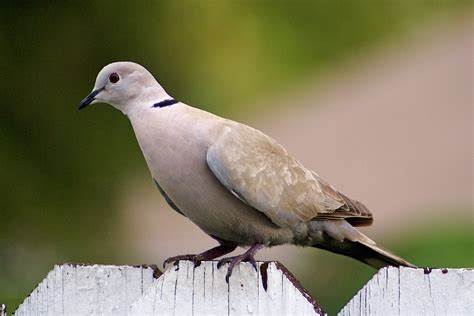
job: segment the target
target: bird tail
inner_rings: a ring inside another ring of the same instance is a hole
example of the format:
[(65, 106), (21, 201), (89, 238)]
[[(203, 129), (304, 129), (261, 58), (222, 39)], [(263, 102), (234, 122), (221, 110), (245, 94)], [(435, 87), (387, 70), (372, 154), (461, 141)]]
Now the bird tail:
[(385, 266), (393, 266), (400, 267), (400, 266), (416, 268), (416, 266), (400, 257), (377, 245), (369, 238), (361, 234), (362, 236), (366, 237), (357, 241), (353, 241), (346, 239), (342, 242), (333, 240), (332, 242), (312, 246), (314, 247), (323, 249), (340, 254), (348, 256), (367, 264), (377, 269), (379, 269)]
[(346, 240), (340, 244), (340, 241), (336, 247), (331, 246), (331, 243), (322, 245), (315, 245), (314, 247), (331, 251), (343, 255), (351, 257), (377, 269), (387, 266), (406, 267), (416, 268), (416, 266), (385, 249), (375, 244), (367, 243), (363, 241), (354, 241)]
[(401, 266), (405, 267), (418, 268), (415, 265), (398, 256), (387, 250), (375, 244), (366, 243), (358, 241), (358, 246), (362, 248), (362, 250), (360, 258), (355, 258), (377, 269), (388, 265), (393, 266), (399, 267)]

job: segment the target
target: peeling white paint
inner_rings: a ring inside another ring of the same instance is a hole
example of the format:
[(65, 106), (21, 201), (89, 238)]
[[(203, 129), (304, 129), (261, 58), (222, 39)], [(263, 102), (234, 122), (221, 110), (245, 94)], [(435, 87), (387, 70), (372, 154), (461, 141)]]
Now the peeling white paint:
[(151, 267), (143, 266), (136, 267), (130, 266), (95, 265), (70, 264), (54, 265), (53, 270), (49, 272), (45, 279), (36, 287), (18, 308), (14, 316), (41, 315), (125, 315), (130, 304), (140, 296), (152, 284), (154, 271)]
[[(324, 314), (321, 308), (307, 292), (282, 265), (276, 262), (258, 262), (258, 272), (249, 262), (236, 265), (228, 285), (225, 280), (226, 266), (217, 269), (217, 261), (205, 261), (198, 268), (190, 261), (180, 261), (178, 267), (172, 266), (156, 279), (157, 269), (146, 266), (79, 265), (71, 264), (56, 265), (18, 308), (14, 315), (262, 315), (319, 315)], [(380, 270), (352, 299), (337, 315), (473, 315), (474, 299), (474, 269), (434, 269), (430, 271), (419, 269), (389, 267)], [(7, 316), (2, 305), (0, 305), (0, 316)]]
[(339, 316), (368, 315), (438, 315), (474, 315), (474, 269), (434, 269), (430, 271), (421, 269), (387, 267), (380, 270), (350, 301), (338, 314)]
[[(250, 263), (242, 263), (236, 266), (228, 284), (225, 282), (226, 265), (217, 270), (217, 261), (202, 262), (201, 266), (194, 268), (193, 262), (181, 261), (178, 267), (171, 267), (130, 307), (130, 315), (284, 315), (318, 315), (317, 308), (291, 281), (277, 263), (272, 262), (268, 264), (258, 262), (259, 270), (258, 273)], [(260, 269), (265, 269), (267, 289), (264, 288)]]

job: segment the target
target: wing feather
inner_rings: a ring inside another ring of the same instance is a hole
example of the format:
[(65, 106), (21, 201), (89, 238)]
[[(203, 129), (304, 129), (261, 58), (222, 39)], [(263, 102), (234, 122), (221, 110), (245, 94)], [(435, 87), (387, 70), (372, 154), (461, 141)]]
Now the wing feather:
[(207, 151), (207, 162), (210, 169), (221, 183), (236, 196), (245, 203), (262, 212), (280, 227), (293, 227), (302, 222), (306, 222), (314, 219), (357, 218), (362, 221), (372, 217), (369, 211), (361, 203), (348, 198), (340, 193), (322, 179), (315, 173), (307, 169), (287, 152), (283, 147), (267, 136), (259, 131), (242, 124), (235, 123), (225, 127), (216, 142)]

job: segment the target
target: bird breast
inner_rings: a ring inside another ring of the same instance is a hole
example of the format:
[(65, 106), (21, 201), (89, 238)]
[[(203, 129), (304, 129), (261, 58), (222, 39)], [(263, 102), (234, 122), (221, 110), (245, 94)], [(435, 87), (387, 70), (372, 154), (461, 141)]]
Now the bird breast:
[(146, 113), (134, 116), (129, 116), (138, 141), (153, 177), (158, 181), (165, 192), (182, 213), (207, 233), (222, 239), (249, 245), (258, 242), (269, 244), (279, 244), (288, 242), (292, 239), (290, 230), (279, 228), (262, 213), (244, 203), (224, 187), (209, 169), (206, 159), (207, 150), (226, 126), (226, 120), (203, 111), (188, 107), (182, 104), (177, 104), (169, 107), (152, 109)]

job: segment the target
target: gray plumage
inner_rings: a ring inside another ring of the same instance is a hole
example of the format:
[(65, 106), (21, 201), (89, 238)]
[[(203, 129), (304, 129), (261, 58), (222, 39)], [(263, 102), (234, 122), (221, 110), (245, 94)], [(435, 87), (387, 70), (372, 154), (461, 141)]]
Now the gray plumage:
[[(372, 240), (358, 231), (354, 226), (370, 225), (373, 219), (370, 211), (361, 203), (341, 193), (295, 159), (278, 143), (263, 133), (250, 127), (189, 106), (179, 102), (165, 107), (152, 107), (157, 103), (171, 98), (146, 69), (139, 65), (127, 62), (118, 62), (104, 67), (98, 75), (92, 97), (88, 97), (81, 102), (81, 108), (95, 102), (110, 103), (128, 116), (150, 171), (160, 191), (172, 208), (186, 216), (205, 232), (218, 240), (221, 244), (217, 252), (201, 254), (193, 257), (198, 261), (229, 252), (227, 246), (272, 246), (287, 244), (317, 247), (350, 256), (378, 268), (388, 264), (392, 265), (414, 266), (406, 261), (377, 246)], [(259, 247), (234, 260), (252, 260)], [(109, 82), (111, 73), (119, 74), (120, 80), (115, 83)], [(175, 257), (181, 260), (187, 256)]]

